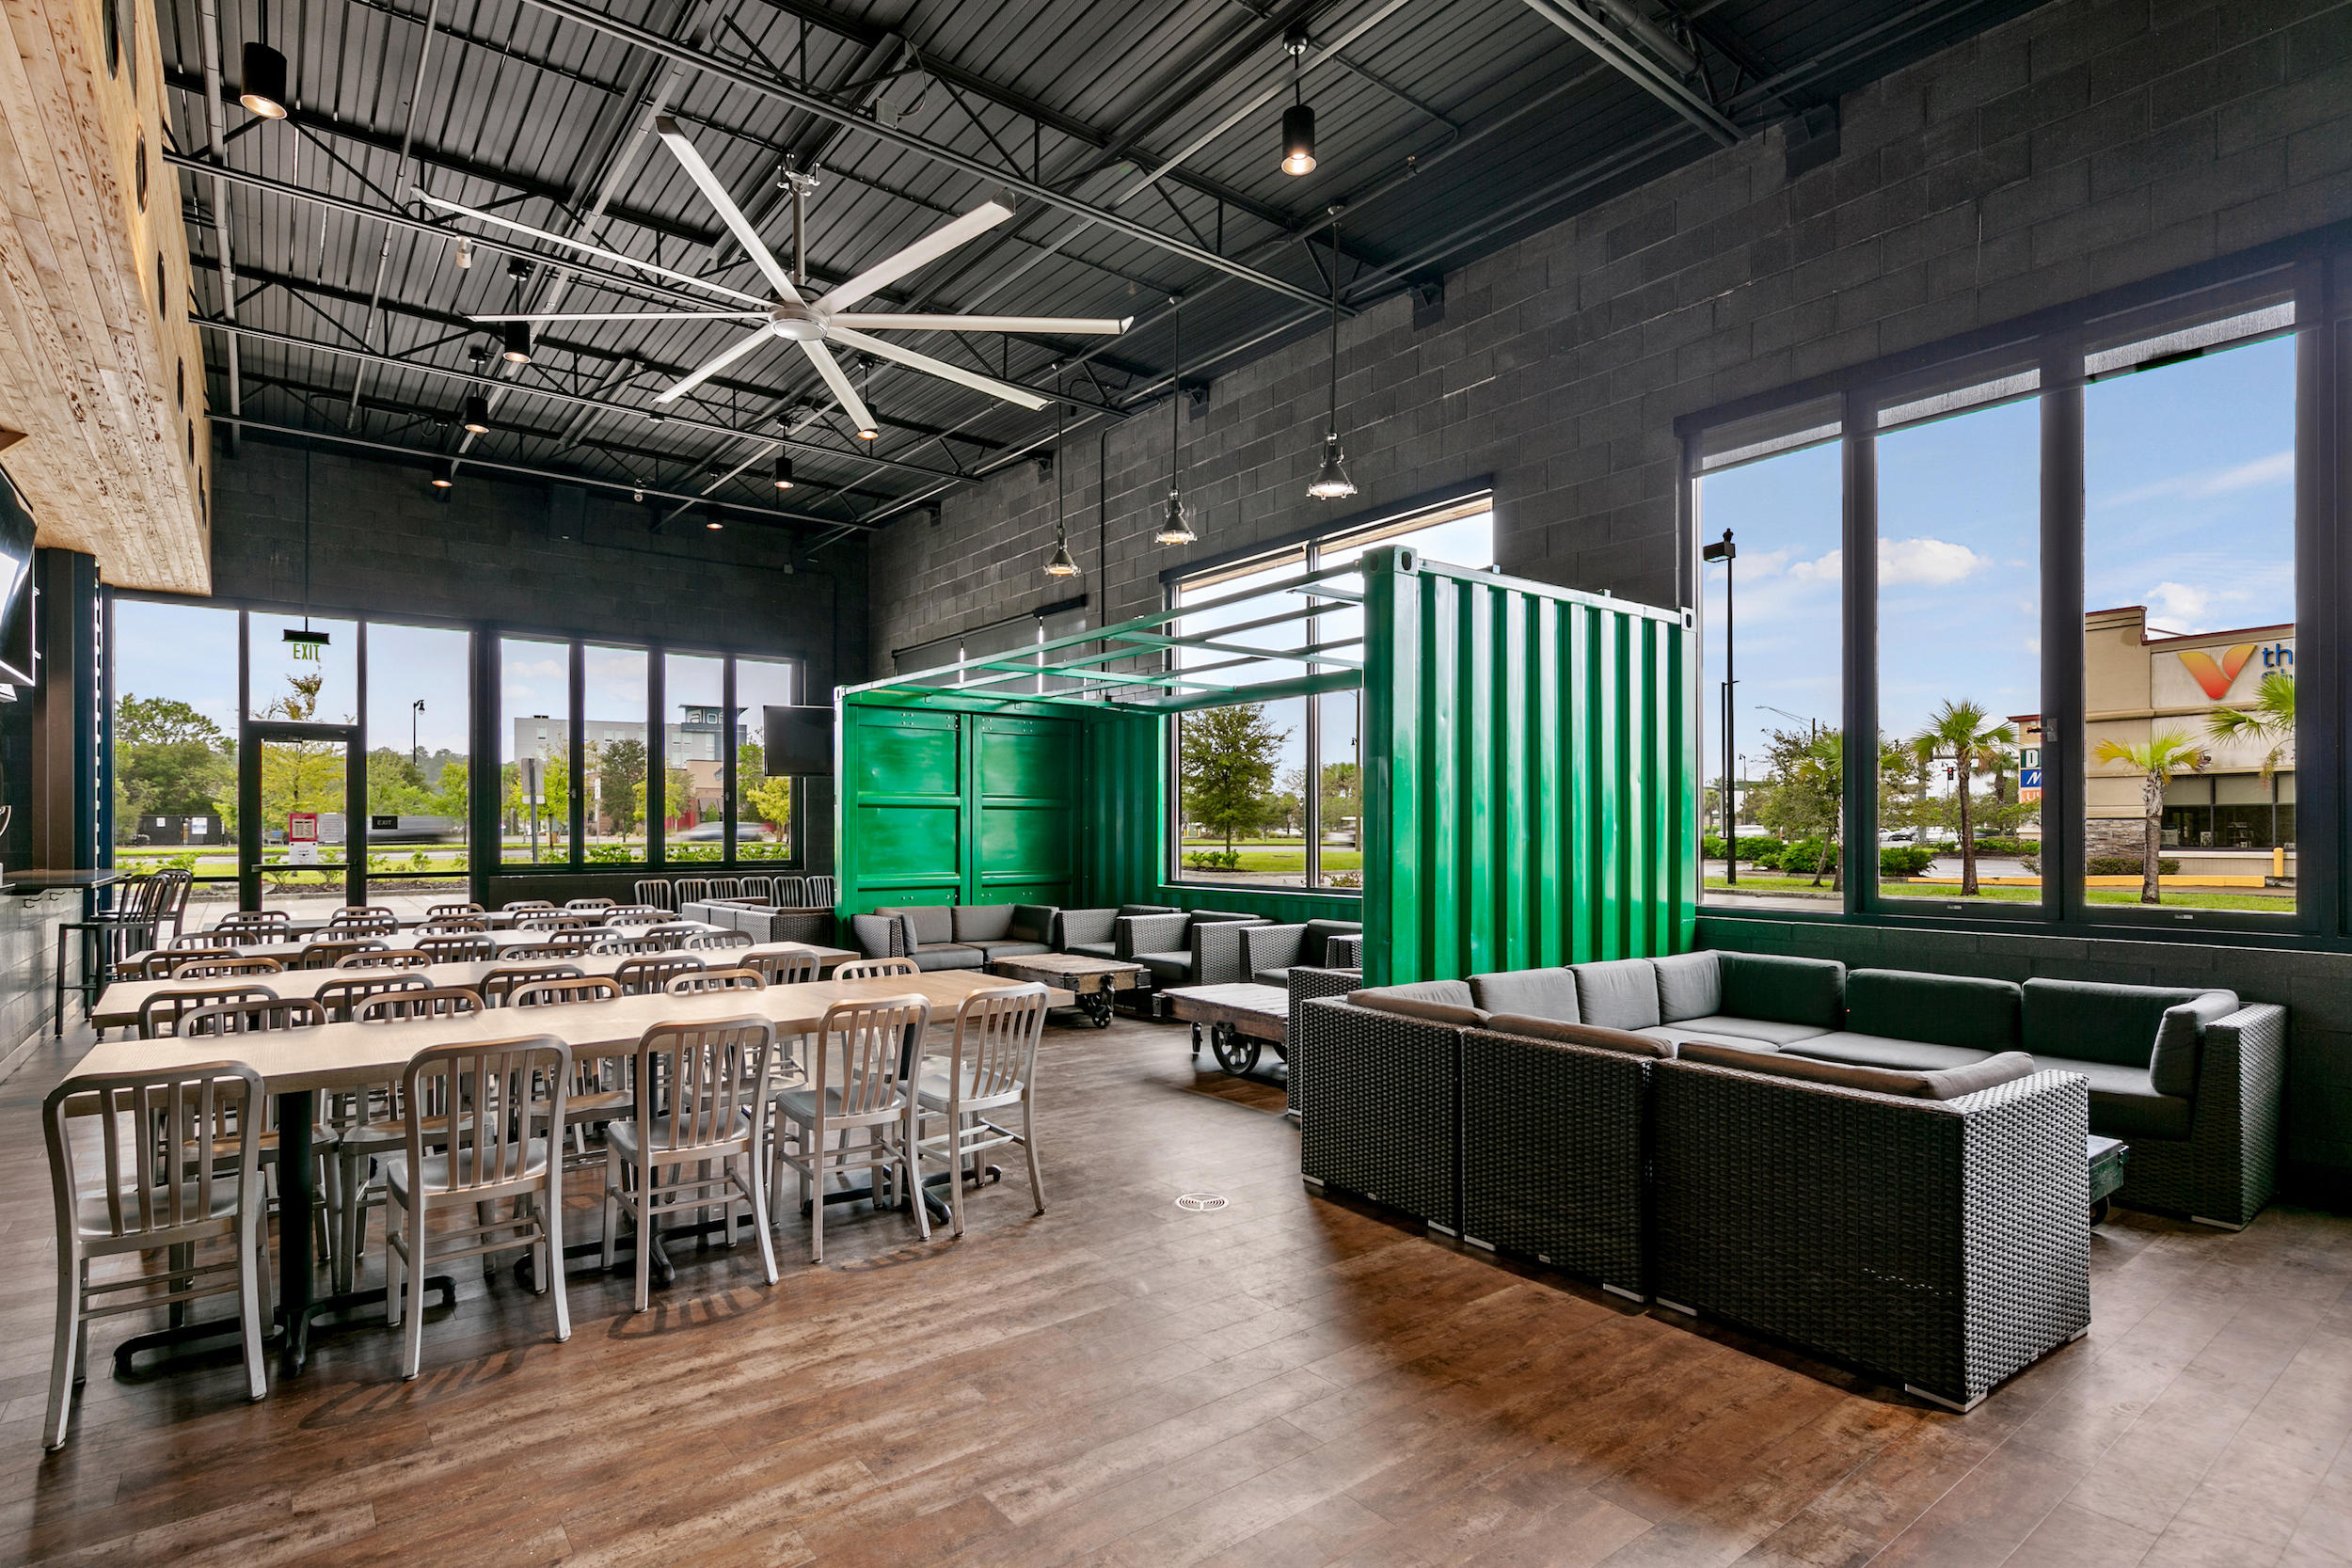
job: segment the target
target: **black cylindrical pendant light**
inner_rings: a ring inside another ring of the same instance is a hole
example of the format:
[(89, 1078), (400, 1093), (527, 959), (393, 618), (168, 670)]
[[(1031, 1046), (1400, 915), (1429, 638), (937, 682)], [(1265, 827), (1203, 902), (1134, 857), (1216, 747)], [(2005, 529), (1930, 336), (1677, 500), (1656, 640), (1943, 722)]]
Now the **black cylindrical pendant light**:
[(469, 394), (465, 400), (462, 422), (463, 428), (472, 435), (479, 436), (487, 434), (489, 429), (489, 404), (485, 394)]
[(779, 451), (774, 462), (773, 483), (778, 490), (787, 490), (793, 487), (794, 481), (792, 461), (788, 453)]
[(453, 486), (453, 466), (449, 460), (443, 459), (436, 462), (433, 466), (430, 482), (435, 488), (447, 490)]
[(267, 42), (270, 27), (267, 3), (263, 0), (259, 15), (259, 38), (243, 44), (240, 102), (250, 113), (273, 119), (284, 119), (287, 114), (289, 71), (286, 57)]
[(1303, 101), (1303, 58), (1308, 45), (1304, 32), (1293, 32), (1284, 42), (1294, 60), (1294, 104), (1285, 109), (1282, 119), (1283, 153), (1279, 167), (1290, 176), (1304, 176), (1316, 167), (1314, 110)]
[(529, 363), (532, 357), (532, 347), (531, 325), (527, 322), (516, 321), (505, 324), (503, 330), (503, 358), (517, 365)]

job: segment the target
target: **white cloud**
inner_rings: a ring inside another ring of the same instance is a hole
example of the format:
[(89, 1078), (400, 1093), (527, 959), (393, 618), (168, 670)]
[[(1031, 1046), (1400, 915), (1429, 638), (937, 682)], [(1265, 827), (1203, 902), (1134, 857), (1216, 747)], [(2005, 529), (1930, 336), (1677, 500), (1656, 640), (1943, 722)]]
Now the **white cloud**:
[(2206, 499), (2248, 489), (2269, 487), (2292, 483), (2295, 471), (2295, 453), (2291, 448), (2240, 464), (2169, 477), (2101, 499), (2098, 504), (2106, 507), (2134, 504), (2165, 498)]
[(1954, 584), (1995, 563), (1993, 559), (1954, 542), (1923, 537), (1899, 540), (1881, 539), (1879, 576), (1882, 586), (1917, 585), (1937, 587)]
[(1798, 581), (1838, 583), (1842, 578), (1842, 549), (1833, 549), (1815, 561), (1799, 561), (1789, 566), (1788, 575)]
[(2193, 632), (2212, 629), (2217, 623), (2212, 612), (2220, 601), (2240, 598), (2241, 594), (2214, 592), (2167, 579), (2149, 589), (2144, 596), (2150, 624), (2172, 632)]

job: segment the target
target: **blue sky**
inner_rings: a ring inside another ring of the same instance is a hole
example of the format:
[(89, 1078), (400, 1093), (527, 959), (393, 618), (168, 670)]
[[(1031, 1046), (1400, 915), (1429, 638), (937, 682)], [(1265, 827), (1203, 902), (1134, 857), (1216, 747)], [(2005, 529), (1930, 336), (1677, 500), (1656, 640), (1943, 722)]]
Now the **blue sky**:
[[(2086, 610), (2146, 603), (2153, 625), (2182, 632), (2292, 621), (2294, 343), (2280, 339), (2098, 384), (2086, 390)], [(1970, 699), (2003, 716), (2040, 710), (2039, 410), (2031, 399), (1897, 432), (1879, 441), (1881, 557), (1881, 724), (1890, 735), (1913, 734), (1943, 700)], [(1740, 688), (1733, 736), (1752, 777), (1772, 729), (1799, 727), (1772, 707), (1831, 726), (1840, 722), (1839, 451), (1834, 443), (1725, 471), (1701, 483), (1699, 530), (1710, 541), (1730, 527), (1738, 542), (1736, 605)], [(1705, 568), (1707, 773), (1718, 772), (1724, 569)]]

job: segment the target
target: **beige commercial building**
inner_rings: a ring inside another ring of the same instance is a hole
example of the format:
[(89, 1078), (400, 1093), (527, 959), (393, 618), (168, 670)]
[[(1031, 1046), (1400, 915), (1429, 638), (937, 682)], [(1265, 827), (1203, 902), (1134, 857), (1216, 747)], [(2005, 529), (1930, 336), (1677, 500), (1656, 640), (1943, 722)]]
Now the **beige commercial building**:
[[(2295, 627), (2290, 624), (2178, 635), (2150, 629), (2144, 606), (2131, 606), (2089, 612), (2085, 626), (2086, 757), (2108, 738), (2137, 746), (2155, 735), (2178, 733), (2199, 748), (2203, 765), (2174, 776), (2166, 790), (2161, 840), (2186, 874), (2261, 875), (2271, 870), (2273, 847), (2284, 848), (2288, 875), (2294, 865), (2296, 782), (2292, 740), (2285, 743), (2267, 781), (2263, 770), (2273, 741), (2220, 738), (2210, 730), (2211, 716), (2217, 708), (2251, 706), (2267, 673), (2295, 673)], [(2088, 854), (2137, 854), (2143, 839), (2141, 777), (2126, 765), (2090, 762), (2086, 788)]]

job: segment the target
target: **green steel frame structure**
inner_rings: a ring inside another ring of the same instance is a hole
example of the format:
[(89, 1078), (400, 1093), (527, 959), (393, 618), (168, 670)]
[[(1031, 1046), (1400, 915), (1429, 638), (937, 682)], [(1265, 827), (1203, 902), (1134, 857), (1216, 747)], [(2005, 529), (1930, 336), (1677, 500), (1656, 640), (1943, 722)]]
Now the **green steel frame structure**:
[[(1144, 902), (1237, 910), (1281, 920), (1361, 914), (1368, 984), (1686, 950), (1692, 939), (1699, 879), (1695, 632), (1691, 615), (1424, 561), (1411, 547), (1384, 546), (1347, 565), (1305, 574), (1023, 649), (838, 690), (836, 832), (844, 914), (887, 904), (1031, 901), (1073, 906)], [(1174, 881), (1168, 833), (1172, 714), (1341, 690), (1362, 691), (1365, 885), (1361, 893)], [(1316, 641), (1315, 616), (1360, 605), (1362, 634)], [(1262, 648), (1234, 639), (1296, 626), (1310, 641)], [(1188, 636), (1181, 624), (1214, 610), (1244, 619)], [(1273, 666), (1304, 666), (1305, 674), (1249, 680)]]

